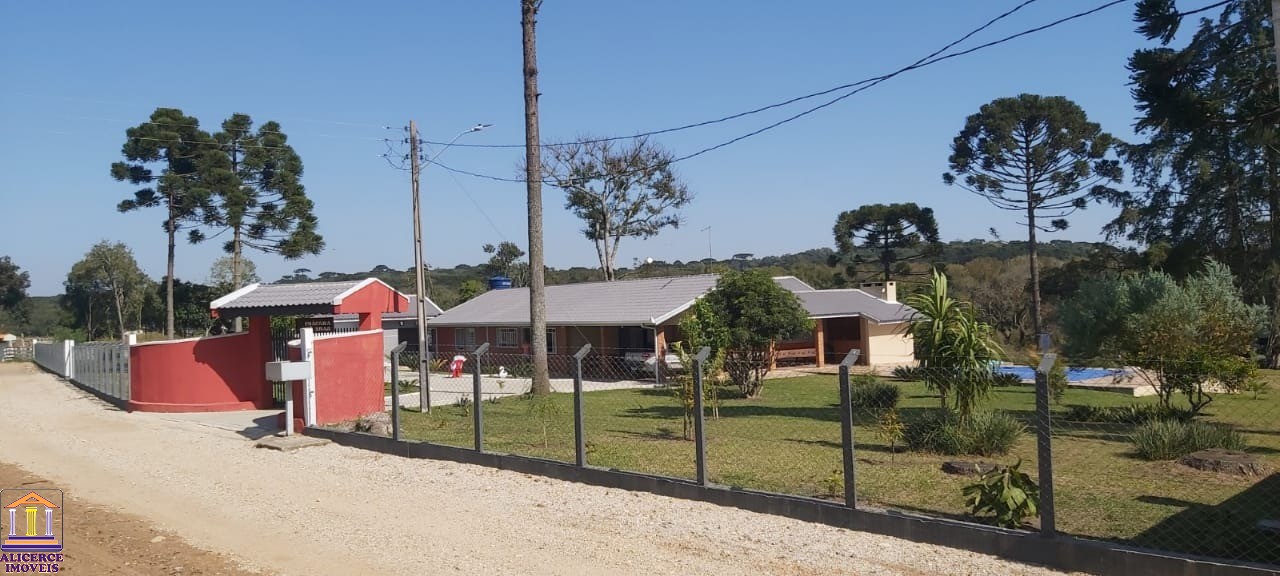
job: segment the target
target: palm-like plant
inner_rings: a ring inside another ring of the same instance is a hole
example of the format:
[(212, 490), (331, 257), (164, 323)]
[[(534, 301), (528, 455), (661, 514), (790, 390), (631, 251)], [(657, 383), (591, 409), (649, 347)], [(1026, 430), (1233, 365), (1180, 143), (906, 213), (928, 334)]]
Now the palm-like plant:
[(923, 380), (927, 387), (939, 393), (942, 407), (947, 409), (949, 396), (955, 410), (962, 419), (968, 417), (977, 403), (989, 394), (993, 380), (993, 373), (990, 367), (991, 361), (999, 359), (1001, 350), (993, 340), (991, 327), (977, 319), (975, 311), (970, 304), (953, 299), (949, 294), (947, 277), (935, 269), (928, 290), (911, 296), (906, 301), (916, 312), (909, 329), (916, 343), (917, 354), (921, 363)]

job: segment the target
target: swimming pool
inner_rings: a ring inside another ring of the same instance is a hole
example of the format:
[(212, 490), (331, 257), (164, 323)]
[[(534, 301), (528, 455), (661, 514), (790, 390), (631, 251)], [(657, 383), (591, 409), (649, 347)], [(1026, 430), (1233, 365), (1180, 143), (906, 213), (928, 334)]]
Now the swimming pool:
[[(1125, 371), (1117, 369), (1076, 367), (1067, 369), (1067, 382), (1077, 382), (1090, 379), (1113, 377)], [(1035, 376), (1034, 370), (1028, 366), (1008, 365), (1002, 365), (995, 368), (999, 372), (1013, 374), (1024, 380), (1034, 380)]]

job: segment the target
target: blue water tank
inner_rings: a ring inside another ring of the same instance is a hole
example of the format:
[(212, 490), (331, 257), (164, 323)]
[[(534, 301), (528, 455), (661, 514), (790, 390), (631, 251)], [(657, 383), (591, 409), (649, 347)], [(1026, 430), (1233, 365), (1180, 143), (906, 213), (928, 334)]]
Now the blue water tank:
[(495, 276), (488, 279), (489, 289), (492, 290), (508, 289), (512, 287), (512, 279), (502, 276)]

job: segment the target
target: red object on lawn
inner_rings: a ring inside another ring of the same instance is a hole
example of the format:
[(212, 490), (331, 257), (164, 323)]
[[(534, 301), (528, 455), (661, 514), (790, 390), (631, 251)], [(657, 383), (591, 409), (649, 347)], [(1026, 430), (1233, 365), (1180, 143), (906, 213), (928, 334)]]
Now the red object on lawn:
[(466, 357), (461, 355), (457, 355), (452, 360), (450, 365), (451, 369), (451, 378), (459, 378), (466, 360)]

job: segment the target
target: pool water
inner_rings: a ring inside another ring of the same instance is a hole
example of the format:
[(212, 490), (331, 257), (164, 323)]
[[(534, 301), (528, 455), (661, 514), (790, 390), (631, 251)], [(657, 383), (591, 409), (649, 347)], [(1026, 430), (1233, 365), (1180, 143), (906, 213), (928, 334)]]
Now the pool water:
[[(1068, 382), (1076, 382), (1098, 378), (1103, 378), (1112, 377), (1124, 371), (1118, 369), (1096, 368), (1067, 368), (1067, 378)], [(1026, 366), (1003, 365), (996, 368), (998, 372), (1013, 374), (1024, 380), (1032, 380), (1036, 377), (1033, 369)]]

